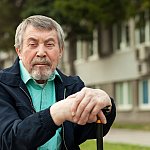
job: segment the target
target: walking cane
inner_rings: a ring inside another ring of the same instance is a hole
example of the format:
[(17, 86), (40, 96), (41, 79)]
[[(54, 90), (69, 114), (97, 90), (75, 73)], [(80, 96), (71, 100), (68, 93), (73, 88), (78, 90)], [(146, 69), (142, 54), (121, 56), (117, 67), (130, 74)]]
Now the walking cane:
[(97, 123), (97, 150), (103, 150), (103, 125), (100, 120), (98, 116), (98, 119), (96, 123)]
[[(96, 141), (97, 145), (97, 150), (103, 150), (103, 124), (102, 124), (100, 119), (98, 115), (97, 118), (97, 122), (96, 120), (97, 126), (97, 143)], [(111, 106), (106, 106), (106, 107), (102, 109), (103, 112), (106, 116), (111, 110)]]

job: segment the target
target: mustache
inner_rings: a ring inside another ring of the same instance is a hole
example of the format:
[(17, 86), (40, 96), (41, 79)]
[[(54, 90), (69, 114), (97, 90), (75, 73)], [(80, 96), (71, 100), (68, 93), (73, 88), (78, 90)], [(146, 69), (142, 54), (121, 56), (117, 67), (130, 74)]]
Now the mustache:
[(51, 62), (45, 58), (37, 58), (32, 60), (32, 65), (40, 64), (51, 65)]

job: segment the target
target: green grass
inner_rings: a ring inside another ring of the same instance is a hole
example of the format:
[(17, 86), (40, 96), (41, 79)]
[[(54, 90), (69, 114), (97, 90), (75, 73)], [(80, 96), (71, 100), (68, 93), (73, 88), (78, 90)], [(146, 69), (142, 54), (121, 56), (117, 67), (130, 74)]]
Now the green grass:
[(141, 130), (146, 131), (150, 131), (150, 125), (147, 123), (128, 123), (130, 124), (124, 123), (114, 123), (112, 127), (112, 128), (125, 129)]
[[(150, 150), (150, 149), (149, 147), (145, 147), (133, 145), (125, 144), (120, 144), (116, 143), (118, 144), (112, 143), (104, 143), (104, 150)], [(89, 140), (84, 143), (80, 145), (81, 150), (96, 150), (96, 140)]]

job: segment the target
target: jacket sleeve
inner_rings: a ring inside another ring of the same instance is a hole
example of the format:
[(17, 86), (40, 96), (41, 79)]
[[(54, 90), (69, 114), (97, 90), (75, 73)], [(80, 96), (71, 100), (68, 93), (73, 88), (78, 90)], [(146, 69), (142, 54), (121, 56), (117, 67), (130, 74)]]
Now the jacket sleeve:
[(7, 91), (1, 86), (0, 87), (0, 125), (1, 123), (0, 132), (0, 150), (33, 150), (37, 148), (38, 146), (43, 144), (51, 138), (59, 127), (55, 125), (50, 115), (49, 108), (45, 110), (35, 113), (28, 112), (28, 110), (24, 107), (22, 107), (26, 113), (30, 113), (31, 114), (24, 118), (24, 119), (20, 117), (17, 111), (16, 106), (16, 102), (13, 101), (17, 100)]

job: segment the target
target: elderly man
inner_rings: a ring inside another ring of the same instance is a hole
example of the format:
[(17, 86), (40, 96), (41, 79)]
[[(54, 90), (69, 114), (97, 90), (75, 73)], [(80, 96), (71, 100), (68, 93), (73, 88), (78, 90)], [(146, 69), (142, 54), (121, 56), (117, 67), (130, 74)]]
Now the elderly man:
[[(88, 139), (92, 139), (96, 138), (96, 121), (98, 115), (104, 126), (104, 135), (107, 134), (115, 118), (116, 112), (114, 103), (107, 93), (99, 89), (93, 89), (85, 87), (83, 81), (77, 76), (65, 76), (57, 67), (57, 66), (63, 54), (64, 48), (64, 34), (60, 25), (52, 19), (48, 17), (39, 15), (31, 16), (26, 19), (17, 27), (15, 39), (15, 47), (18, 57), (12, 67), (5, 69), (0, 72), (0, 125), (1, 123), (0, 131), (0, 149), (3, 150), (73, 150), (80, 150), (79, 145)], [(105, 106), (112, 106), (109, 114), (105, 115), (102, 110)]]

